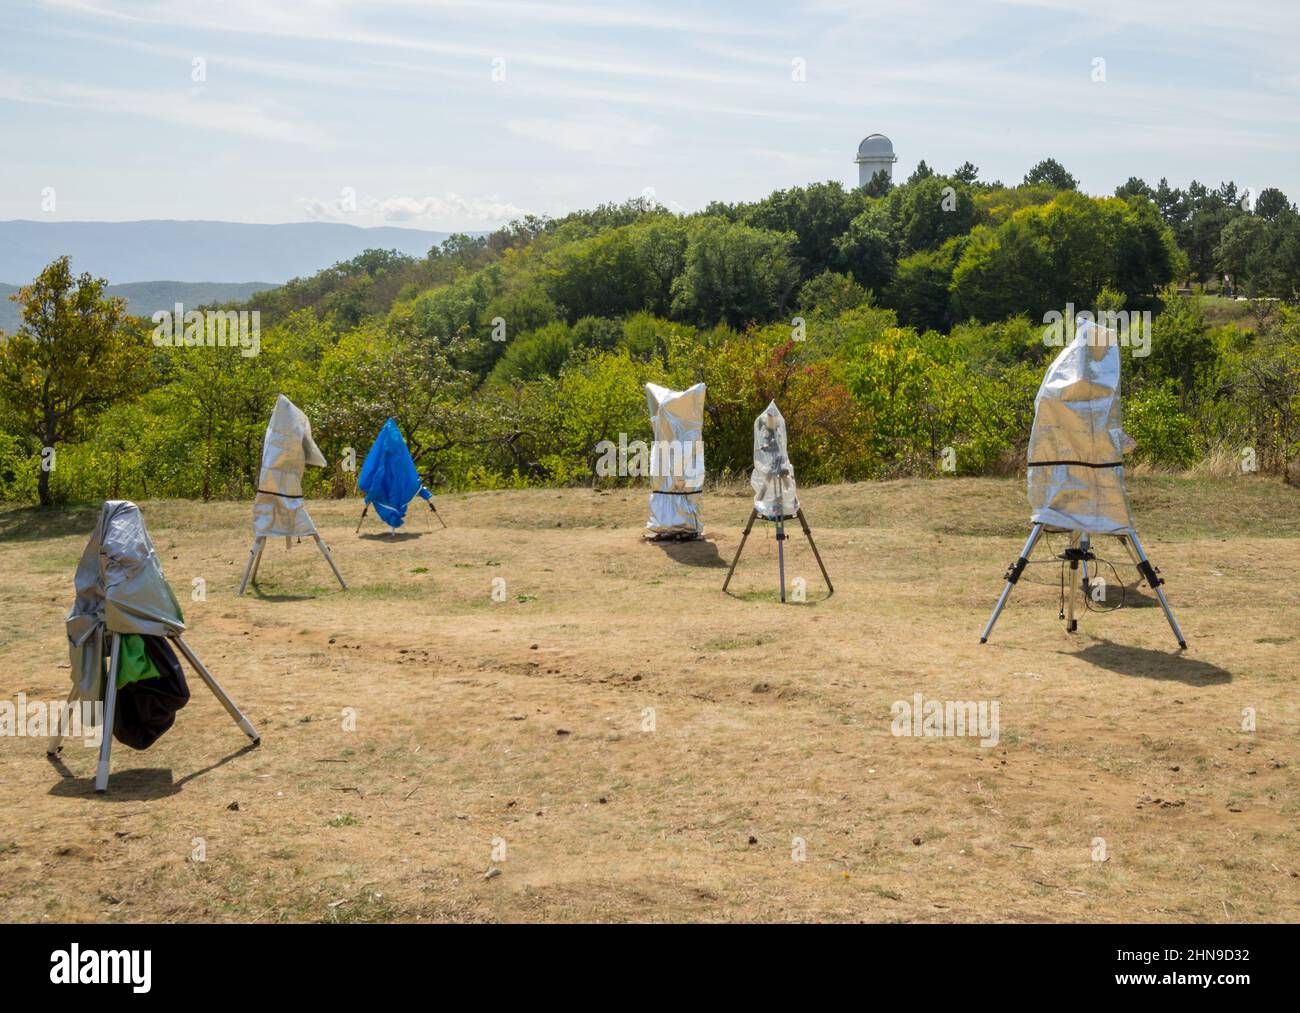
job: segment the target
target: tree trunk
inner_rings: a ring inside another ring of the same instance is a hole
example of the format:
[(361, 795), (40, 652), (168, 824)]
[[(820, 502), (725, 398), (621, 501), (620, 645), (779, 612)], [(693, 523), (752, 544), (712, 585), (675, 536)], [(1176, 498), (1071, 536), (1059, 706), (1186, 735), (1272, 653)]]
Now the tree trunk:
[(50, 488), (50, 477), (52, 469), (55, 465), (56, 459), (49, 461), (50, 469), (46, 469), (45, 449), (49, 448), (52, 453), (55, 446), (56, 434), (55, 423), (50, 411), (46, 409), (42, 437), (41, 466), (38, 477), (38, 485), (39, 503), (42, 508), (52, 507), (54, 502)]

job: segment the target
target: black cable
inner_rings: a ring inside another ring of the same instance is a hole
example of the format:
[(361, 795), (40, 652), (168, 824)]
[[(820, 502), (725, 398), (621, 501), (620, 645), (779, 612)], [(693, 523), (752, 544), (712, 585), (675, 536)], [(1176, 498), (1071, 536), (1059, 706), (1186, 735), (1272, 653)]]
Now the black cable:
[(1109, 560), (1097, 556), (1095, 562), (1100, 565), (1104, 563), (1111, 570), (1115, 585), (1119, 586), (1121, 590), (1119, 602), (1115, 605), (1102, 608), (1094, 607), (1091, 593), (1085, 593), (1084, 599), (1086, 609), (1091, 612), (1100, 613), (1113, 612), (1125, 606), (1127, 597), (1127, 589), (1113, 563)]

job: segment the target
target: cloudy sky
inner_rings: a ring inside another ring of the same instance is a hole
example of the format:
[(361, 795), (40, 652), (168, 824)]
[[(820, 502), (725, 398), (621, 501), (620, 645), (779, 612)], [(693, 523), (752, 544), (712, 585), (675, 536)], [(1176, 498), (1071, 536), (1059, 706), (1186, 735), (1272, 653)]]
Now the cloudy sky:
[[(88, 219), (199, 218), (268, 223), (323, 219), (441, 229), (487, 229), (526, 212), (555, 214), (652, 191), (661, 202), (689, 210), (817, 180), (856, 181), (855, 148), (862, 135), (877, 131), (892, 137), (904, 176), (921, 159), (944, 171), (970, 159), (987, 178), (1017, 183), (1031, 163), (1049, 155), (1062, 161), (1091, 193), (1109, 193), (1129, 176), (1281, 188), (1300, 200), (1300, 4), (1293, 0), (1004, 0), (1000, 2), (889, 0), (759, 0), (545, 3), (528, 0), (5, 0), (5, 30), (0, 39), (0, 218)], [(40, 207), (44, 188), (54, 188), (55, 211)]]

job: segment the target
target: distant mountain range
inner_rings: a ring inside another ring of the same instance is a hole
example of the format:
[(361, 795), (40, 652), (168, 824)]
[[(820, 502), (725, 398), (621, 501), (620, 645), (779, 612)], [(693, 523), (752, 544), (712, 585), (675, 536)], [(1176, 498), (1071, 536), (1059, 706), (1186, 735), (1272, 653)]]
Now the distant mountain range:
[(27, 284), (52, 260), (67, 253), (76, 273), (87, 271), (115, 285), (171, 279), (184, 282), (248, 283), (251, 278), (271, 285), (310, 275), (371, 248), (392, 249), (420, 257), (447, 238), (450, 233), (391, 227), (363, 228), (347, 224), (319, 222), (267, 225), (230, 222), (154, 220), (117, 222), (55, 222), (16, 220), (0, 222), (0, 282), (13, 285)]
[[(126, 298), (128, 313), (149, 318), (158, 309), (172, 310), (177, 302), (182, 303), (187, 310), (209, 305), (244, 301), (257, 292), (278, 287), (264, 282), (226, 283), (152, 281), (108, 286), (108, 294)], [(0, 331), (13, 334), (21, 323), (19, 306), (8, 297), (19, 290), (17, 286), (0, 283)]]

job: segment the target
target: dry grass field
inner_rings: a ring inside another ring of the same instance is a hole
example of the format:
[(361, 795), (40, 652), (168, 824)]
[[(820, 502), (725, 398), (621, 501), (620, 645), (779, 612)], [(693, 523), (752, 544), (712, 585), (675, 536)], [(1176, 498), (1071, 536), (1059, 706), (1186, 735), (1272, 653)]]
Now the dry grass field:
[[(1300, 493), (1272, 481), (1142, 477), (1131, 481), (1136, 520), (1191, 646), (1180, 653), (1155, 601), (1126, 564), (1127, 608), (1084, 616), (1074, 636), (1057, 619), (1057, 566), (1031, 566), (987, 647), (978, 635), (1028, 527), (1022, 480), (906, 481), (804, 489), (803, 502), (836, 588), (829, 600), (802, 538), (790, 540), (788, 575), (807, 579), (807, 603), (777, 604), (771, 528), (756, 528), (728, 596), (719, 590), (750, 505), (742, 490), (705, 497), (706, 541), (670, 547), (643, 544), (644, 491), (534, 490), (439, 497), (445, 531), (417, 505), (396, 538), (371, 518), (356, 536), (357, 501), (309, 505), (352, 589), (342, 593), (312, 545), (269, 545), (256, 589), (234, 596), (250, 539), (248, 503), (141, 503), (166, 573), (186, 608), (188, 640), (261, 731), (262, 746), (253, 749), (198, 679), (174, 729), (143, 754), (115, 744), (110, 794), (93, 794), (94, 751), (74, 741), (51, 763), (39, 738), (0, 737), (0, 919), (7, 921), (530, 921), (555, 920), (1178, 921), (1300, 921), (1300, 581)], [(0, 699), (61, 700), (70, 679), (62, 620), (71, 600), (73, 569), (98, 513), (92, 506), (48, 515), (26, 508), (0, 509)], [(970, 737), (895, 737), (890, 705), (920, 692), (926, 699), (997, 702), (1001, 737), (991, 748)], [(207, 601), (189, 601), (192, 579), (206, 580)], [(1118, 564), (1119, 546), (1097, 546)]]

